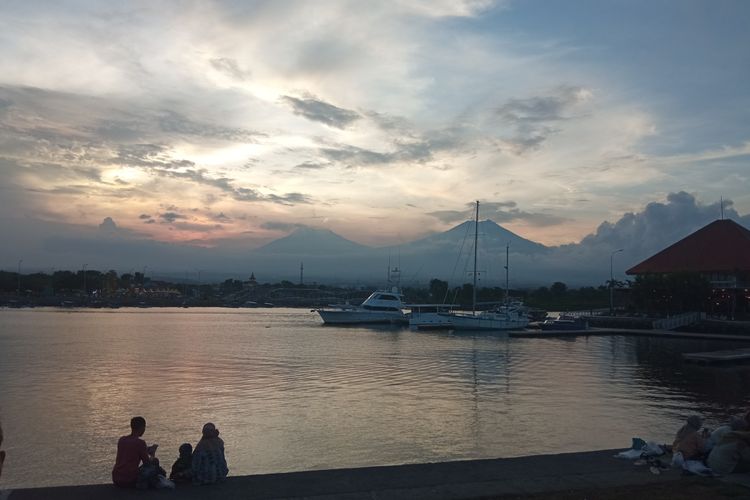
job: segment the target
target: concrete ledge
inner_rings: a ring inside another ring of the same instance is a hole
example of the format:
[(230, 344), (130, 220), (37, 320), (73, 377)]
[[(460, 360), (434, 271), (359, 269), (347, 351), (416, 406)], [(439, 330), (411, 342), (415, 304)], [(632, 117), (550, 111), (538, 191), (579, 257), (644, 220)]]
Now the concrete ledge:
[(680, 471), (668, 470), (659, 475), (651, 474), (647, 466), (634, 466), (632, 461), (612, 458), (618, 450), (599, 451), (500, 459), (458, 461), (438, 463), (327, 470), (231, 477), (224, 483), (212, 486), (178, 485), (177, 490), (154, 490), (148, 491), (122, 490), (110, 485), (94, 485), (20, 489), (12, 492), (8, 500), (74, 499), (97, 500), (172, 498), (219, 500), (248, 499), (290, 499), (343, 500), (469, 499), (505, 495), (519, 495), (544, 492), (580, 490), (680, 480)]

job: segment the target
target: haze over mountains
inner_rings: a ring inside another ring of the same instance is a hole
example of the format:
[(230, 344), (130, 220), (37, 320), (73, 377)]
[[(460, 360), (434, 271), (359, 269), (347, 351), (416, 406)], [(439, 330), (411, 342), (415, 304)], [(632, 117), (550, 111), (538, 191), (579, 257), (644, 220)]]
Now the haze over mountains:
[[(305, 282), (375, 286), (385, 284), (388, 265), (401, 267), (403, 284), (427, 284), (431, 278), (441, 278), (456, 286), (472, 280), (474, 222), (466, 221), (446, 231), (398, 245), (376, 248), (356, 243), (328, 229), (299, 226), (290, 233), (254, 250), (241, 240), (224, 241), (211, 248), (185, 244), (153, 241), (119, 225), (109, 216), (96, 228), (37, 221), (16, 223), (13, 238), (25, 250), (19, 255), (0, 245), (0, 258), (5, 270), (14, 271), (19, 260), (23, 259), (23, 273), (64, 269), (113, 269), (121, 272), (145, 271), (149, 277), (193, 280), (214, 281), (230, 278), (246, 279), (252, 271), (260, 282), (287, 280), (298, 283), (303, 262)], [(505, 284), (505, 247), (509, 245), (510, 281), (511, 287), (533, 287), (562, 281), (571, 286), (603, 284), (609, 278), (610, 256), (619, 249), (613, 259), (615, 277), (623, 279), (625, 270), (719, 217), (722, 211), (719, 203), (701, 204), (691, 194), (681, 192), (668, 195), (666, 203), (650, 202), (641, 212), (625, 214), (614, 223), (604, 222), (592, 233), (577, 243), (552, 247), (528, 240), (489, 220), (481, 221), (479, 227), (478, 262), (481, 284), (487, 286)], [(724, 201), (724, 215), (750, 228), (750, 215), (739, 215), (729, 201)]]

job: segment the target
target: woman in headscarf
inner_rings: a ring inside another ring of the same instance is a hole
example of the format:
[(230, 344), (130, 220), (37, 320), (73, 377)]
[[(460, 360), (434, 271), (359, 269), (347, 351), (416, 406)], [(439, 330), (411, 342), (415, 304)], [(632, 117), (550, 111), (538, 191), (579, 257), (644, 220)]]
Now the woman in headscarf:
[(219, 436), (219, 431), (214, 424), (209, 422), (204, 425), (202, 431), (202, 437), (196, 446), (192, 458), (192, 478), (193, 484), (199, 485), (206, 484), (214, 484), (226, 478), (228, 470), (224, 452), (224, 442)]

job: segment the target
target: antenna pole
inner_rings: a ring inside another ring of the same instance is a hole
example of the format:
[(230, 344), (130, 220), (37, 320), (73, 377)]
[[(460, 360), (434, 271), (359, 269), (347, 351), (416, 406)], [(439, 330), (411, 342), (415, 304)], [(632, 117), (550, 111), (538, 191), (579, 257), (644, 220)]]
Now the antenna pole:
[(476, 201), (475, 227), (474, 244), (474, 252), (473, 287), (473, 291), (472, 312), (474, 316), (476, 312), (477, 280), (477, 252), (478, 234), (479, 212), (479, 201)]
[(724, 196), (720, 197), (720, 208), (721, 220), (725, 219), (724, 218), (724, 212), (723, 201), (723, 197)]

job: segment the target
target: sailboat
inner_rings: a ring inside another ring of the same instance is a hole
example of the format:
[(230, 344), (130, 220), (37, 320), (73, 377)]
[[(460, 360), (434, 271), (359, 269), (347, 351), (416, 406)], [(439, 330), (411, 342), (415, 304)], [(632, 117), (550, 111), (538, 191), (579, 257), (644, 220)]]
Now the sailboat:
[(503, 304), (492, 310), (477, 312), (476, 307), (477, 273), (477, 252), (479, 217), (479, 201), (476, 201), (474, 251), (472, 312), (451, 312), (439, 313), (445, 320), (451, 324), (451, 328), (455, 330), (489, 330), (493, 331), (504, 330), (521, 329), (527, 326), (529, 322), (526, 309), (520, 301), (511, 301), (509, 295), (509, 281), (508, 277), (509, 269), (509, 247), (506, 245), (506, 296)]

